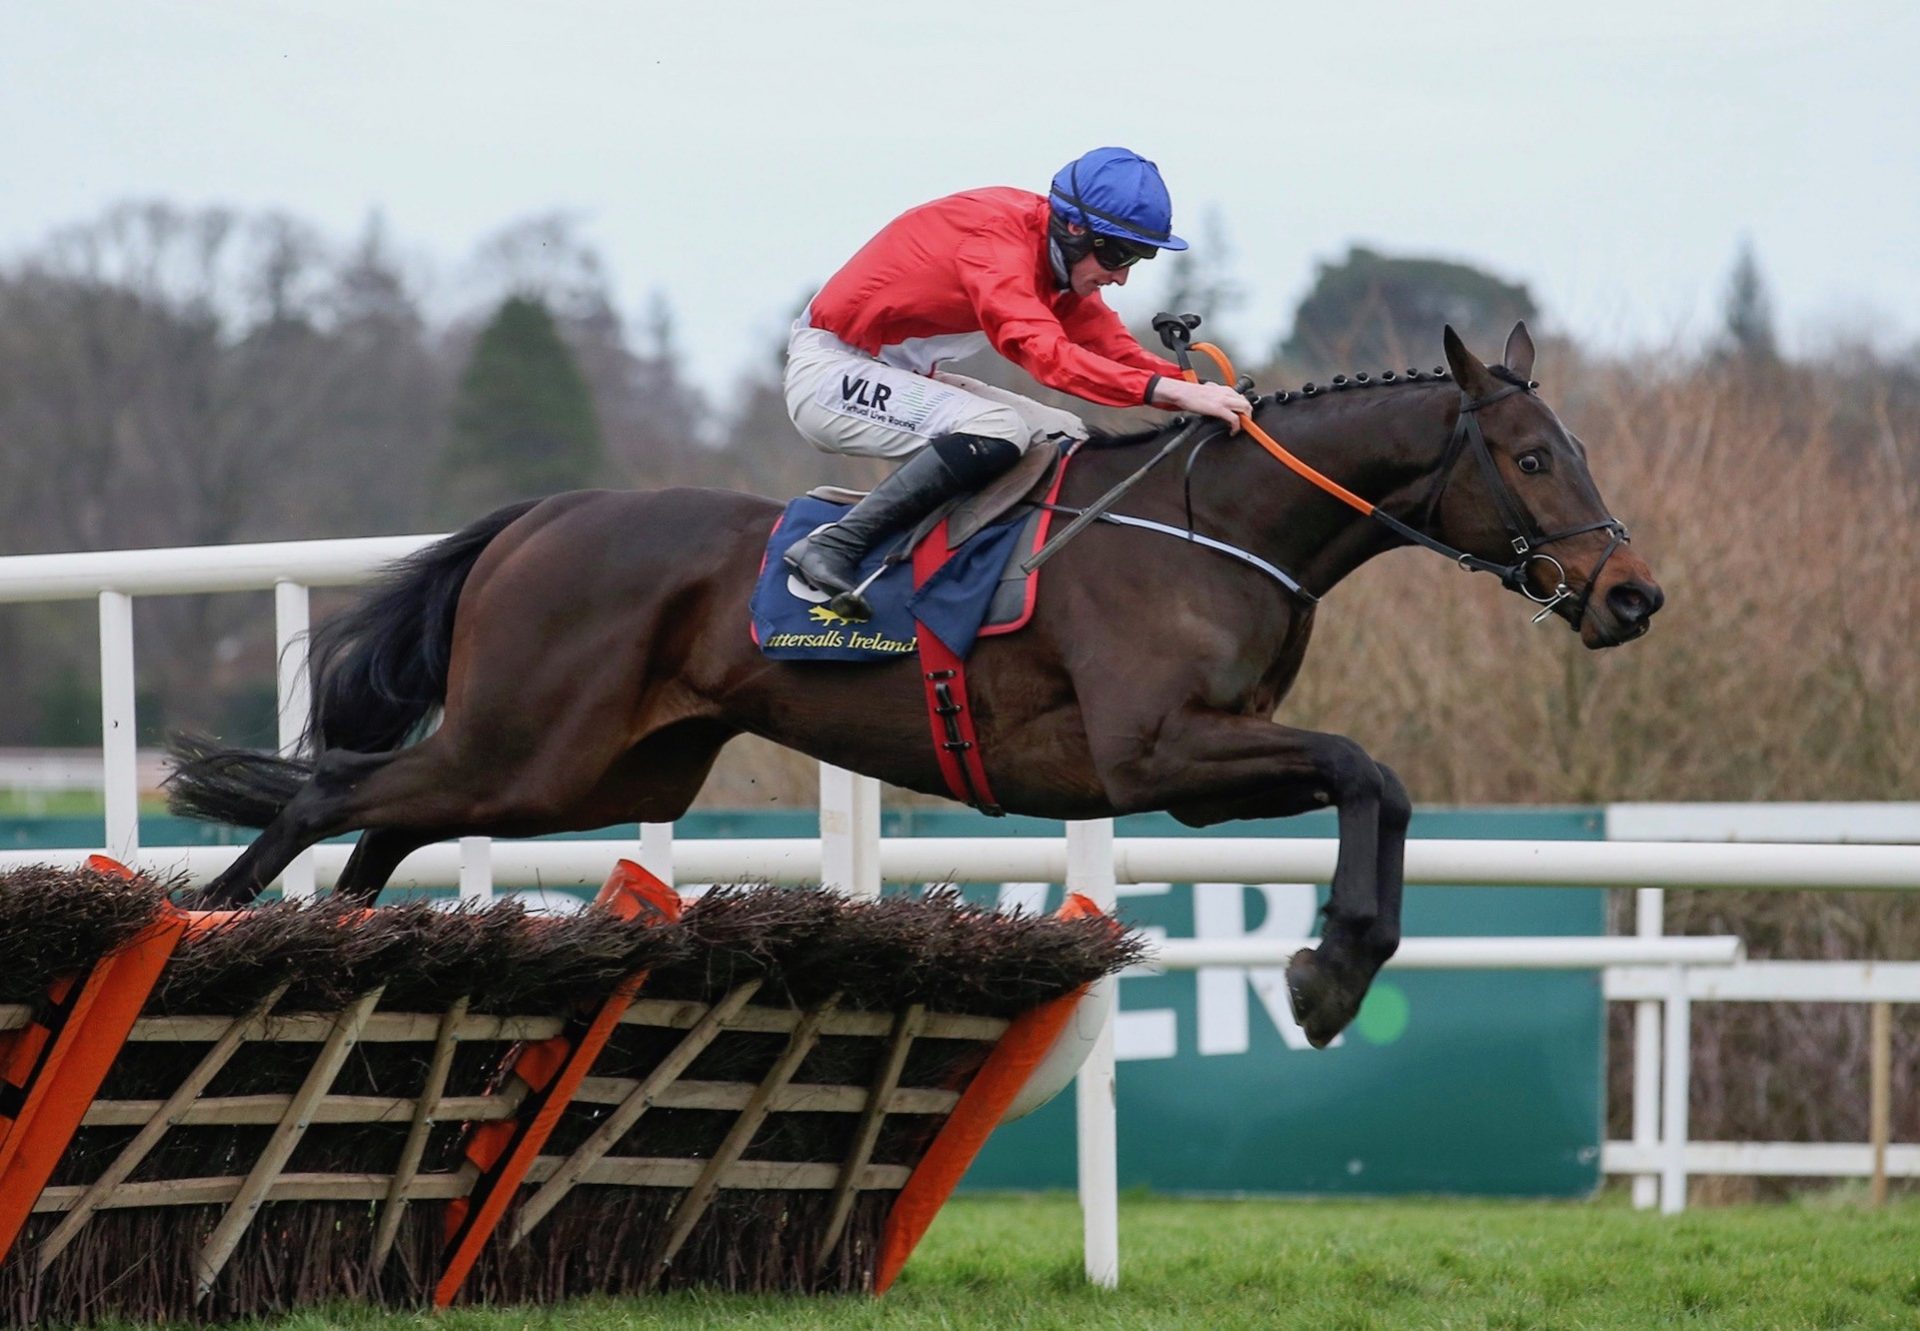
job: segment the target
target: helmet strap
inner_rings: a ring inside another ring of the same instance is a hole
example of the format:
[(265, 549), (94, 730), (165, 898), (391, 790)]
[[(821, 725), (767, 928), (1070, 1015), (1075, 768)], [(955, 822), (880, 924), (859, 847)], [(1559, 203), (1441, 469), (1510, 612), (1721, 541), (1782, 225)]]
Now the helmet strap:
[(1060, 288), (1065, 289), (1071, 285), (1071, 267), (1092, 252), (1093, 238), (1091, 230), (1084, 228), (1079, 236), (1071, 233), (1067, 220), (1057, 212), (1051, 215), (1048, 232), (1048, 254), (1055, 278)]

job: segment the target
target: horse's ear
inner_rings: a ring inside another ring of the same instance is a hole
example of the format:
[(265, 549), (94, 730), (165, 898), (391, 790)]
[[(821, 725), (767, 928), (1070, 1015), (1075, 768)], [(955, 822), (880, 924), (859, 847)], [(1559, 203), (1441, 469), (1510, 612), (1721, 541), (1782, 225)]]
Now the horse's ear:
[(1522, 380), (1531, 380), (1535, 356), (1535, 346), (1525, 322), (1521, 320), (1516, 322), (1506, 342), (1503, 358), (1504, 365)]
[(1450, 324), (1444, 328), (1443, 341), (1446, 358), (1456, 384), (1471, 397), (1478, 398), (1490, 395), (1498, 386), (1484, 363), (1471, 353)]

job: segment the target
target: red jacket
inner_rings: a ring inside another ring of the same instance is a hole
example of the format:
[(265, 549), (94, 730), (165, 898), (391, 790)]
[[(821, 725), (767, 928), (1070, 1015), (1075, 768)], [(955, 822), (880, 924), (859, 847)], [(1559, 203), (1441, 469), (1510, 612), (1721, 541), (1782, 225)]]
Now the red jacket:
[(810, 304), (811, 324), (885, 362), (922, 373), (989, 345), (1045, 385), (1086, 400), (1113, 406), (1142, 405), (1155, 377), (1179, 377), (1179, 367), (1144, 350), (1097, 293), (1084, 297), (1057, 288), (1048, 254), (1049, 203), (1043, 196), (1003, 186), (958, 193), (911, 210), (887, 225), (826, 283)]

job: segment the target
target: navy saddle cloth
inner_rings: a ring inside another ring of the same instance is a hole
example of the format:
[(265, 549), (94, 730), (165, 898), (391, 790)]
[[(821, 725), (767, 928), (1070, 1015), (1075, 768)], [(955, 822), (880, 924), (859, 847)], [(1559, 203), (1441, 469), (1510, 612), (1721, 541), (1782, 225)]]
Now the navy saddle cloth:
[[(849, 507), (806, 496), (791, 501), (770, 535), (750, 604), (754, 639), (768, 658), (791, 661), (883, 661), (915, 654), (917, 632), (927, 630), (963, 659), (989, 620), (1012, 628), (1024, 621), (1029, 602), (1026, 576), (1019, 571), (1016, 557), (1032, 543), (1043, 510), (1021, 507), (977, 532), (916, 590), (903, 536), (883, 543), (861, 563), (863, 578), (892, 553), (900, 556), (865, 592), (875, 615), (866, 623), (851, 623), (826, 608), (828, 598), (789, 573), (780, 556), (795, 540), (846, 513)], [(926, 539), (944, 539), (944, 526)]]

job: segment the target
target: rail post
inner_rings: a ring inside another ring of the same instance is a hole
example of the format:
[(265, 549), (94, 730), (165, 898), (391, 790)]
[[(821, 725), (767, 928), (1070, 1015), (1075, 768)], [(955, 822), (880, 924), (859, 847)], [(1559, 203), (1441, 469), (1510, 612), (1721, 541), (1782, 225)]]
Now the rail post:
[(820, 769), (821, 882), (857, 899), (877, 899), (881, 893), (879, 853), (880, 821), (879, 781), (822, 762)]
[(493, 898), (492, 843), (490, 838), (482, 836), (471, 836), (459, 838), (460, 859), (458, 892), (460, 902), (481, 905), (491, 904)]
[[(311, 703), (311, 677), (307, 641), (310, 625), (310, 598), (306, 585), (282, 578), (274, 584), (277, 681), (278, 746), (283, 757), (298, 757)], [(299, 855), (281, 875), (283, 896), (290, 900), (311, 899), (317, 892), (314, 854), (310, 848)]]
[(1689, 1137), (1688, 1114), (1690, 1087), (1690, 1004), (1687, 967), (1676, 965), (1669, 970), (1669, 991), (1665, 1004), (1662, 1146), (1661, 1150), (1660, 1209), (1663, 1214), (1678, 1214), (1686, 1208), (1687, 1193), (1686, 1151)]
[(1886, 1001), (1876, 1001), (1870, 1007), (1870, 1090), (1871, 1202), (1876, 1208), (1886, 1205), (1888, 1188), (1887, 1153), (1890, 1135), (1891, 1088), (1891, 1004)]
[[(1106, 1013), (1093, 1046), (1075, 1079), (1078, 1187), (1083, 1214), (1085, 1275), (1090, 1283), (1105, 1288), (1117, 1288), (1119, 1276), (1116, 1083), (1113, 1004), (1100, 1004), (1090, 1009)], [(1117, 902), (1112, 819), (1067, 823), (1067, 891), (1081, 893), (1110, 916)], [(1116, 976), (1096, 981), (1096, 986), (1116, 984)], [(1093, 1000), (1091, 992), (1082, 1010)]]
[(674, 827), (672, 823), (641, 823), (638, 861), (642, 867), (667, 886), (674, 886)]
[(128, 864), (137, 861), (139, 850), (138, 807), (138, 767), (136, 741), (136, 690), (131, 596), (106, 589), (98, 594), (106, 851), (112, 857)]
[[(1661, 1062), (1660, 1001), (1646, 998), (1635, 1003), (1633, 1031), (1634, 1051), (1632, 1094), (1632, 1140), (1637, 1147), (1652, 1149), (1659, 1139)], [(1664, 890), (1659, 888), (1635, 889), (1636, 935), (1643, 938), (1661, 937), (1664, 929)], [(1632, 1203), (1636, 1209), (1651, 1209), (1658, 1203), (1659, 1175), (1652, 1173), (1636, 1175), (1632, 1185)]]

